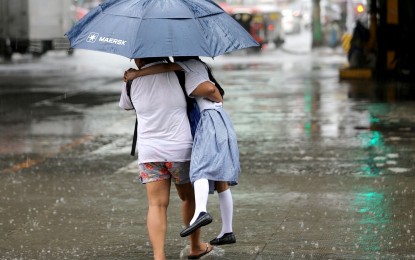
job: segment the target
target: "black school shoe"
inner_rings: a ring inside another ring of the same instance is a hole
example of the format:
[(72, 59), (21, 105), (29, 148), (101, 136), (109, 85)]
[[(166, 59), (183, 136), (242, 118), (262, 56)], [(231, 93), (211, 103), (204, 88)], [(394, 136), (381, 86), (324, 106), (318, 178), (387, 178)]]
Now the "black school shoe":
[(201, 212), (198, 217), (196, 221), (191, 225), (186, 228), (182, 231), (180, 232), (180, 236), (183, 237), (185, 237), (193, 233), (198, 229), (203, 226), (210, 224), (212, 222), (212, 218), (209, 213), (205, 212)]
[(236, 242), (236, 239), (234, 234), (232, 233), (234, 232), (229, 232), (231, 233), (225, 233), (222, 237), (218, 238), (216, 238), (210, 241), (210, 244), (213, 245), (219, 245), (232, 244)]

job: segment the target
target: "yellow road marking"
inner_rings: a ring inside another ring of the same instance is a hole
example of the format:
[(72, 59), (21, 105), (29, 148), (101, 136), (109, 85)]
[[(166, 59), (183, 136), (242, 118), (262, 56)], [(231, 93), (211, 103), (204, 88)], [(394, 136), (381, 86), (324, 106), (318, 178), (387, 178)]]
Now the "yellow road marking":
[(26, 168), (29, 168), (37, 164), (38, 164), (38, 160), (29, 159), (24, 162), (23, 162), (16, 164), (15, 164), (9, 168), (4, 171), (7, 171), (16, 172)]
[(64, 145), (57, 150), (60, 152), (50, 153), (46, 154), (44, 157), (37, 159), (27, 159), (26, 161), (12, 165), (12, 166), (1, 171), (15, 173), (24, 169), (26, 169), (34, 166), (44, 161), (48, 158), (53, 156), (63, 151), (72, 149), (89, 141), (93, 139), (93, 135), (86, 135), (77, 139), (76, 139), (68, 144)]

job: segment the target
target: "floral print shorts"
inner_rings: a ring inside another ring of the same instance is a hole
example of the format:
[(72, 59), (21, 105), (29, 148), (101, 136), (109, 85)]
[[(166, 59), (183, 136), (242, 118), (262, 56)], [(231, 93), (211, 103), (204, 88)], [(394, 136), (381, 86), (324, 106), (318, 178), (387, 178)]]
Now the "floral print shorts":
[(152, 162), (148, 163), (142, 163), (138, 165), (139, 173), (139, 178), (142, 184), (164, 180), (171, 178), (173, 183), (178, 184), (184, 184), (190, 182), (189, 173), (190, 162)]

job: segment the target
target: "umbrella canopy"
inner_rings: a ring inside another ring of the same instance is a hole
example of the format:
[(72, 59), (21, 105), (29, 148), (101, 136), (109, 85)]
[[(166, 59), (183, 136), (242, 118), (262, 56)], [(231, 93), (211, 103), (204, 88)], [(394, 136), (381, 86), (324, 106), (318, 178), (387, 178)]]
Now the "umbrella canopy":
[(138, 58), (168, 56), (196, 56), (215, 57), (236, 50), (259, 45), (242, 26), (241, 26), (221, 8), (211, 0), (108, 0), (93, 9), (70, 29), (66, 34), (69, 39), (72, 48), (76, 48), (100, 51), (124, 56), (130, 58)]

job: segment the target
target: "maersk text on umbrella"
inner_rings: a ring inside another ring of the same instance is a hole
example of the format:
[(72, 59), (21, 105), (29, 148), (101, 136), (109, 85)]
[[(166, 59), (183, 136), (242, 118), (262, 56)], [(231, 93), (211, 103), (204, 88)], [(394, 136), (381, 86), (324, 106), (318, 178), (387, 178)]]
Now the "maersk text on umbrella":
[(128, 42), (127, 41), (113, 38), (101, 37), (99, 39), (100, 42), (104, 42), (111, 43), (119, 45), (124, 45)]
[[(113, 38), (104, 37), (100, 36), (102, 37), (99, 37), (98, 41), (103, 42), (105, 42), (120, 45), (125, 45), (127, 41)], [(86, 41), (90, 43), (95, 43), (95, 42), (99, 35), (99, 33), (91, 32), (87, 38), (87, 40)]]

